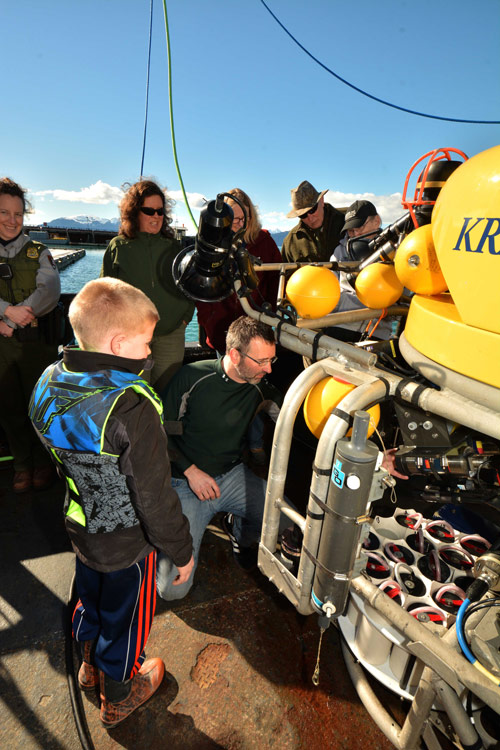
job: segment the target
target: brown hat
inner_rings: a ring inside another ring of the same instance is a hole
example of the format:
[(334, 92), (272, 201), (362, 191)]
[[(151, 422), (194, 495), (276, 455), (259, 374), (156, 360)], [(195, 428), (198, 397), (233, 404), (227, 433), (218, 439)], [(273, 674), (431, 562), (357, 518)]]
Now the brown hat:
[(302, 181), (297, 188), (291, 190), (291, 200), (293, 208), (287, 215), (288, 218), (300, 217), (300, 216), (308, 211), (316, 205), (322, 196), (324, 196), (328, 189), (319, 193), (309, 181)]

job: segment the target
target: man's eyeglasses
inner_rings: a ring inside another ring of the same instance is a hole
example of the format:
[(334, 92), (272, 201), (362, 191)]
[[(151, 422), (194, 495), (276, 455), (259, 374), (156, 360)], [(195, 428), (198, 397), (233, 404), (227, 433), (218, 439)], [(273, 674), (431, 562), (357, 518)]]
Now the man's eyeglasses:
[(272, 358), (256, 359), (246, 353), (242, 352), (238, 350), (242, 356), (247, 357), (260, 366), (270, 365), (276, 362), (278, 358), (279, 357), (275, 356)]
[(156, 214), (159, 216), (163, 216), (165, 211), (163, 207), (161, 208), (157, 208), (157, 209), (150, 207), (140, 207), (140, 211), (144, 213), (145, 215), (149, 216), (153, 216)]
[(319, 203), (318, 203), (310, 209), (305, 213), (299, 216), (301, 217), (298, 217), (302, 220), (311, 215), (315, 213), (319, 205)]

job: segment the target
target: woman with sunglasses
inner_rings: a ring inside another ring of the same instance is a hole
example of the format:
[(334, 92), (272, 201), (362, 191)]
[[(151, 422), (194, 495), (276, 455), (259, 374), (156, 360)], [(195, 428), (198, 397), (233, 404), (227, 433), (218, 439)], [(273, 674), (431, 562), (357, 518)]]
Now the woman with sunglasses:
[[(211, 303), (197, 302), (198, 321), (205, 331), (208, 345), (221, 355), (225, 355), (225, 344), (226, 334), (230, 324), (244, 313), (237, 295), (233, 292), (230, 296), (221, 302)], [(256, 208), (247, 194), (239, 188), (235, 188), (228, 191), (229, 195), (234, 196), (244, 207), (247, 220), (245, 232), (243, 238), (247, 251), (252, 255), (261, 259), (263, 263), (280, 263), (282, 259), (276, 243), (267, 230), (263, 231)], [(268, 301), (275, 310), (277, 297), (279, 277), (279, 272), (259, 272), (256, 266), (259, 283), (257, 289), (252, 292), (252, 297), (257, 306)], [(225, 200), (233, 211), (233, 222), (232, 227), (233, 233), (241, 230), (244, 225), (245, 219), (242, 208), (236, 201), (226, 196)]]
[(105, 252), (100, 275), (118, 278), (142, 290), (155, 304), (160, 315), (151, 345), (152, 355), (154, 362), (149, 381), (160, 394), (174, 373), (181, 367), (184, 355), (185, 330), (194, 313), (194, 305), (175, 285), (172, 274), (172, 262), (181, 248), (170, 226), (171, 222), (170, 209), (172, 203), (158, 185), (150, 180), (140, 180), (129, 187), (120, 204), (121, 222), (118, 236), (112, 239)]

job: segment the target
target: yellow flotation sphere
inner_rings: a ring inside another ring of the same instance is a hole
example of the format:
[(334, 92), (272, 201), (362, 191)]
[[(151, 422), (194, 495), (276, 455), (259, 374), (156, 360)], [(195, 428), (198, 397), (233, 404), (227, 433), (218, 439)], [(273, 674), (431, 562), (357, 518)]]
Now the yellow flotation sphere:
[(366, 307), (374, 309), (389, 307), (395, 303), (400, 297), (403, 291), (403, 284), (398, 280), (393, 264), (373, 263), (364, 268), (357, 277), (355, 285), (358, 298)]
[[(352, 384), (332, 377), (326, 377), (317, 383), (309, 392), (305, 400), (303, 410), (306, 423), (310, 431), (318, 438), (320, 437), (324, 427), (332, 411), (348, 393), (356, 387)], [(377, 404), (367, 410), (370, 415), (370, 422), (368, 430), (368, 438), (372, 434), (380, 419), (380, 406)], [(347, 432), (347, 436), (351, 435), (352, 429)]]
[(287, 282), (286, 291), (286, 297), (295, 308), (300, 317), (310, 319), (320, 318), (330, 313), (336, 306), (340, 298), (340, 287), (338, 279), (332, 271), (325, 267), (311, 266), (303, 266), (295, 271)]
[(435, 251), (431, 225), (428, 224), (415, 229), (403, 240), (396, 253), (394, 264), (397, 277), (404, 287), (419, 294), (432, 296), (446, 291), (448, 287), (444, 277)]

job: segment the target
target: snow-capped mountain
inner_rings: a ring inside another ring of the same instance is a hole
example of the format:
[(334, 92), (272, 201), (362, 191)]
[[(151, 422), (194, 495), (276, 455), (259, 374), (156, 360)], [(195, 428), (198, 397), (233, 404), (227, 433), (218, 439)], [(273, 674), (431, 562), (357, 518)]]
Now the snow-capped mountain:
[(120, 222), (119, 218), (111, 219), (107, 219), (84, 215), (77, 215), (79, 216), (67, 217), (62, 217), (52, 220), (46, 224), (49, 227), (79, 229), (85, 229), (111, 231), (117, 231)]

